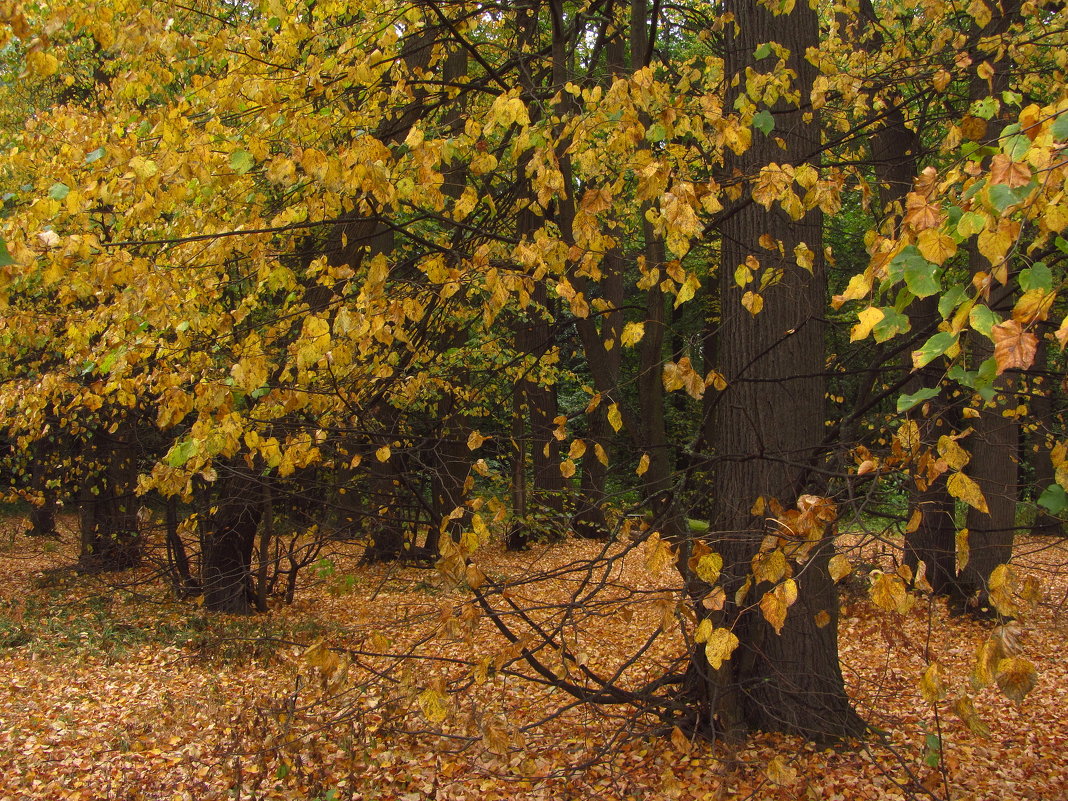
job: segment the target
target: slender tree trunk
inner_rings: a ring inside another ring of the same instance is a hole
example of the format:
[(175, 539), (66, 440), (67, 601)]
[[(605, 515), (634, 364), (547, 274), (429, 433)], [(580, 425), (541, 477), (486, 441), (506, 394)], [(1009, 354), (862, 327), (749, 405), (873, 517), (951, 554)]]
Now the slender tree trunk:
[(93, 436), (87, 454), (91, 472), (84, 478), (79, 494), (79, 513), (81, 524), (81, 550), (79, 563), (84, 569), (109, 571), (127, 569), (140, 563), (142, 552), (137, 522), (138, 499), (135, 492), (137, 475), (136, 454), (131, 425), (124, 421), (111, 433), (96, 432)]
[[(28, 533), (32, 536), (54, 536), (56, 532), (57, 493), (54, 487), (48, 486), (51, 475), (51, 458), (54, 447), (49, 433), (33, 444), (30, 483), (30, 489), (36, 498), (29, 515), (30, 527)], [(35, 503), (40, 498), (41, 504)]]
[(165, 533), (169, 567), (176, 596), (180, 598), (195, 588), (185, 547), (179, 534), (178, 501), (176, 497), (170, 497), (166, 499), (165, 512)]
[[(1019, 377), (1017, 371), (1007, 371), (994, 381), (995, 397), (981, 406), (979, 416), (974, 423), (974, 433), (965, 441), (972, 458), (965, 470), (977, 484), (985, 497), (989, 513), (969, 507), (967, 517), (969, 558), (960, 579), (966, 590), (978, 594), (977, 613), (983, 616), (994, 614), (987, 600), (987, 588), (992, 569), (1011, 560), (1015, 531), (1018, 494), (1019, 424), (1012, 411), (1016, 409)], [(1006, 315), (1012, 308), (1011, 288), (1015, 282), (1006, 264), (992, 266), (973, 243), (969, 249), (969, 264), (973, 274), (986, 273), (995, 279), (987, 300), (992, 309)], [(990, 84), (976, 75), (972, 79), (971, 91), (974, 99), (1000, 94), (1009, 89), (1012, 64), (1008, 51), (1004, 49), (994, 61)], [(1005, 0), (993, 7), (991, 19), (975, 39), (994, 39), (1005, 34), (1020, 17), (1020, 0)], [(993, 344), (983, 335), (972, 330), (968, 339), (972, 361), (975, 367), (993, 356)], [(996, 142), (1009, 119), (1002, 115), (991, 120), (983, 138), (984, 142)], [(978, 50), (972, 56), (978, 64), (987, 54)]]

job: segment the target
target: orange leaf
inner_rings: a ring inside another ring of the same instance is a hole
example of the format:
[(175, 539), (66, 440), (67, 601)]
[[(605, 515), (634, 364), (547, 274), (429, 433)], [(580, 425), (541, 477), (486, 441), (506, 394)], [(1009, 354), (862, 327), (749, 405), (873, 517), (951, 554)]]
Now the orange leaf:
[(994, 355), (997, 365), (997, 371), (999, 375), (1010, 368), (1027, 369), (1033, 364), (1036, 354), (1038, 342), (1035, 335), (1022, 329), (1020, 323), (1015, 320), (1010, 320), (998, 324), (992, 327), (991, 332), (995, 344)]

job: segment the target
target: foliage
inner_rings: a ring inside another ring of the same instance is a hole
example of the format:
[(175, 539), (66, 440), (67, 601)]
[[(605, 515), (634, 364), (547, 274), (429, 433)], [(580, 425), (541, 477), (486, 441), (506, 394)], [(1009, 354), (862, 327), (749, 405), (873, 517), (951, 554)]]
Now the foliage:
[[(791, 2), (660, 4), (549, 0), (510, 8), (421, 0), (165, 4), (79, 1), (4, 6), (4, 214), (0, 222), (0, 416), (8, 497), (53, 513), (65, 502), (82, 510), (81, 562), (131, 567), (151, 540), (134, 509), (167, 509), (166, 541), (175, 587), (220, 612), (263, 610), (284, 572), (290, 603), (303, 566), (343, 599), (372, 586), (318, 559), (326, 542), (358, 541), (367, 559), (435, 563), (435, 591), (464, 593), (438, 631), (463, 639), (484, 619), (509, 645), (478, 660), (473, 674), (398, 679), (431, 727), (448, 733), (455, 689), (503, 673), (587, 703), (639, 709), (682, 737), (730, 738), (755, 726), (831, 738), (861, 733), (859, 717), (804, 721), (802, 696), (847, 700), (835, 632), (849, 645), (835, 585), (866, 560), (840, 534), (869, 528), (901, 549), (861, 579), (876, 608), (907, 620), (928, 593), (998, 622), (976, 656), (971, 689), (946, 685), (939, 654), (926, 650), (920, 690), (937, 717), (947, 698), (974, 731), (973, 693), (994, 686), (1019, 704), (1037, 684), (1035, 669), (1004, 627), (1035, 615), (1042, 589), (1011, 566), (1018, 500), (1041, 507), (1034, 528), (1062, 534), (1068, 478), (1063, 385), (1068, 204), (1068, 47), (1058, 2), (854, 2), (827, 9)], [(482, 564), (494, 540), (528, 546), (574, 532), (606, 540), (592, 556), (502, 579)], [(659, 623), (605, 665), (590, 665), (581, 641), (609, 609), (649, 597)], [(544, 581), (574, 586), (544, 608), (525, 599)], [(612, 570), (630, 559), (646, 567), (641, 582), (618, 583)], [(324, 674), (341, 670), (326, 644), (305, 661)], [(755, 716), (744, 699), (781, 692), (782, 706)], [(945, 766), (946, 741), (935, 731), (925, 746), (932, 768)], [(789, 785), (790, 768), (776, 762), (769, 780)], [(502, 752), (514, 742), (484, 720)]]

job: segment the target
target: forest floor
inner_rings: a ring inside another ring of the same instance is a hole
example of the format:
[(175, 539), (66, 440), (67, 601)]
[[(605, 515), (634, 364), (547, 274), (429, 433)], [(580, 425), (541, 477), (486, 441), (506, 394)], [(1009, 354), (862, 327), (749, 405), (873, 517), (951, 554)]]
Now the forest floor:
[[(1068, 798), (1068, 545), (1060, 541), (1020, 539), (1015, 560), (1019, 570), (1042, 580), (1044, 599), (1011, 634), (1039, 672), (1036, 688), (1018, 705), (991, 688), (974, 691), (969, 683), (976, 652), (992, 626), (949, 616), (943, 603), (920, 600), (905, 615), (879, 610), (858, 589), (846, 594), (839, 632), (843, 672), (856, 708), (873, 730), (865, 741), (826, 749), (784, 736), (760, 735), (733, 747), (654, 734), (649, 721), (625, 708), (573, 706), (562, 692), (511, 672), (506, 641), (469, 605), (470, 594), (444, 585), (437, 571), (397, 565), (364, 566), (344, 546), (306, 570), (292, 606), (274, 599), (271, 612), (249, 618), (208, 615), (192, 600), (178, 601), (150, 566), (118, 574), (84, 575), (71, 572), (77, 538), (68, 532), (56, 540), (31, 540), (9, 521), (0, 545), (0, 799), (156, 800), (267, 799), (800, 799), (842, 800), (928, 798), (959, 801)], [(613, 564), (609, 592), (582, 623), (571, 649), (598, 671), (637, 649), (665, 622), (663, 594), (640, 550)], [(491, 581), (505, 581), (593, 558), (601, 545), (569, 542), (520, 554), (479, 550), (479, 565)], [(521, 586), (514, 596), (536, 609), (577, 598), (574, 575), (562, 570), (553, 580)], [(676, 659), (682, 638), (663, 636), (627, 669), (627, 675), (655, 677)], [(947, 689), (945, 700), (932, 705), (921, 697), (921, 676), (932, 658), (938, 660)], [(865, 559), (891, 568), (892, 547), (863, 542)], [(966, 693), (977, 711), (969, 727), (953, 708)]]

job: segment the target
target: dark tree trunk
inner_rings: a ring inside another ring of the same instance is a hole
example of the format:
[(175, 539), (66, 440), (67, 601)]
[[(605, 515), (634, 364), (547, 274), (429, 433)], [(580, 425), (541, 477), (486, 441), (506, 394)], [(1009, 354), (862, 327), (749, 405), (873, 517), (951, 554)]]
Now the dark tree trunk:
[(458, 541), (463, 530), (465, 516), (453, 517), (454, 510), (463, 506), (466, 499), (465, 483), (471, 467), (472, 453), (466, 444), (470, 428), (460, 411), (456, 398), (451, 394), (443, 398), (439, 406), (440, 434), (429, 462), (432, 470), (431, 481), (431, 528), (424, 545), (427, 555), (436, 558), (442, 533)]
[(176, 595), (180, 598), (195, 588), (184, 543), (181, 538), (179, 532), (178, 500), (174, 496), (166, 499), (165, 514), (165, 533), (169, 566)]
[[(1030, 395), (1031, 419), (1037, 424), (1025, 440), (1032, 473), (1030, 492), (1033, 501), (1037, 501), (1043, 492), (1056, 483), (1056, 476), (1051, 457), (1052, 448), (1056, 440), (1057, 422), (1055, 418), (1054, 401), (1056, 381), (1047, 340), (1044, 336), (1040, 336), (1036, 364), (1040, 366), (1040, 371), (1030, 376)], [(1032, 527), (1032, 534), (1061, 537), (1065, 534), (1064, 523), (1039, 505)]]
[[(833, 546), (830, 533), (818, 541), (805, 563), (791, 562), (799, 593), (778, 635), (754, 607), (770, 584), (753, 586), (740, 606), (733, 602), (769, 529), (763, 511), (753, 506), (759, 497), (774, 498), (790, 509), (805, 490), (815, 489), (809, 469), (824, 438), (824, 333), (821, 321), (826, 301), (820, 212), (813, 210), (794, 222), (776, 205), (768, 212), (745, 196), (722, 223), (721, 304), (717, 367), (729, 384), (716, 400), (705, 439), (713, 453), (710, 544), (723, 558), (727, 605), (712, 621), (733, 630), (741, 644), (720, 670), (710, 670), (703, 653), (697, 652), (688, 678), (696, 728), (735, 738), (750, 729), (782, 731), (820, 740), (861, 735), (865, 726), (849, 705), (838, 662), (836, 592), (826, 568)], [(808, 47), (818, 46), (818, 19), (807, 3), (798, 3), (791, 13), (775, 16), (754, 0), (731, 2), (738, 28), (728, 26), (725, 67), (727, 76), (763, 69), (753, 56), (761, 43), (774, 40), (788, 49), (802, 103), (806, 105), (815, 71), (803, 57)], [(818, 121), (802, 117), (812, 111), (780, 102), (774, 107), (775, 133), (786, 149), (754, 130), (752, 147), (729, 166), (752, 178), (764, 165), (813, 163), (821, 147)], [(763, 310), (754, 315), (741, 306), (743, 293), (757, 286), (738, 287), (734, 270), (751, 255), (760, 260), (762, 270), (781, 270), (781, 279), (763, 292)], [(793, 262), (794, 247), (803, 242), (815, 255), (811, 273)], [(780, 242), (784, 257), (760, 247), (757, 240), (766, 233)], [(740, 89), (731, 90), (724, 107), (730, 108)]]
[[(1018, 372), (1009, 370), (994, 381), (995, 398), (981, 406), (979, 417), (974, 422), (974, 433), (962, 443), (972, 455), (966, 471), (977, 484), (985, 497), (989, 514), (970, 507), (967, 516), (969, 559), (961, 575), (961, 581), (966, 591), (978, 594), (976, 611), (981, 617), (994, 614), (987, 600), (987, 589), (992, 569), (1011, 560), (1015, 530), (1018, 495), (1019, 425), (1015, 414), (1006, 414), (1017, 407)], [(969, 249), (969, 263), (973, 274), (984, 272), (996, 277), (999, 266), (1002, 273), (989, 294), (988, 306), (1006, 317), (1011, 310), (1013, 278), (1008, 273), (1007, 265), (992, 266), (972, 242)], [(973, 75), (971, 88), (974, 100), (992, 93), (996, 96), (1009, 89), (1012, 64), (1008, 51), (1004, 49), (994, 63), (994, 74), (989, 83)], [(990, 20), (982, 31), (976, 31), (975, 40), (1003, 36), (1020, 17), (1020, 0), (1007, 0), (994, 7)], [(993, 356), (993, 344), (982, 334), (972, 330), (968, 339), (974, 368)], [(990, 121), (984, 137), (985, 142), (995, 144), (1010, 119), (1003, 115)], [(984, 52), (977, 49), (973, 56), (981, 57)]]
[(89, 474), (84, 478), (79, 493), (79, 514), (81, 526), (81, 547), (79, 565), (84, 569), (98, 571), (122, 570), (138, 565), (141, 559), (141, 541), (138, 533), (137, 516), (138, 500), (135, 492), (137, 475), (136, 450), (130, 425), (122, 422), (113, 433), (96, 432), (88, 448)]
[(47, 435), (34, 443), (31, 469), (30, 488), (35, 497), (34, 504), (30, 511), (29, 518), (30, 527), (28, 533), (32, 536), (55, 536), (56, 529), (57, 494), (55, 488), (48, 486), (52, 471), (50, 462), (53, 448), (50, 435)]
[(233, 473), (224, 482), (221, 489), (223, 495), (218, 510), (211, 520), (210, 530), (205, 534), (202, 561), (202, 578), (204, 589), (205, 608), (210, 611), (246, 615), (252, 612), (253, 591), (250, 571), (253, 548), (263, 509), (262, 487), (255, 476), (242, 467), (233, 467)]

